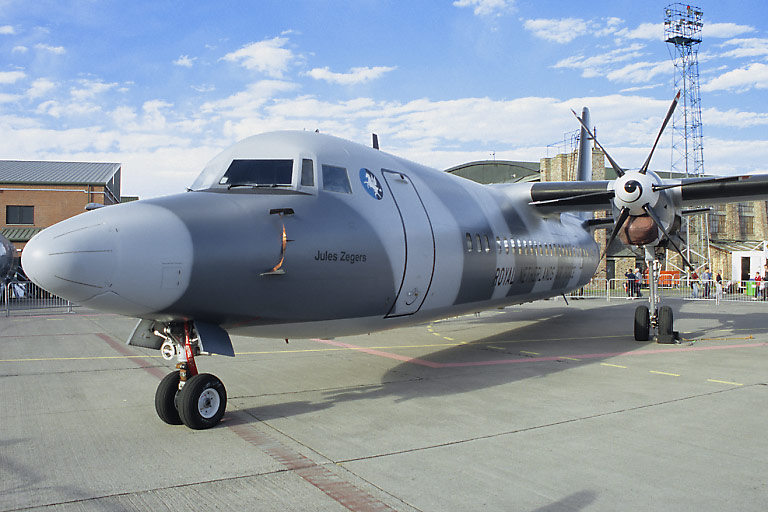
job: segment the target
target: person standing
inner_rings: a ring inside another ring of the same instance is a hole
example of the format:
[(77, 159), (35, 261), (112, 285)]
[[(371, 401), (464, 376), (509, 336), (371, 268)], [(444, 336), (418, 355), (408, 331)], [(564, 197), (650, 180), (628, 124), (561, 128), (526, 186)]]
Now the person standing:
[(711, 298), (712, 277), (712, 273), (708, 266), (706, 267), (702, 275), (703, 285), (703, 298)]
[(759, 270), (756, 274), (754, 279), (755, 283), (755, 288), (754, 293), (755, 295), (754, 300), (758, 300), (758, 299), (760, 295), (760, 288), (763, 283)]
[(634, 278), (636, 297), (639, 297), (638, 298), (642, 297), (641, 289), (642, 275), (639, 268), (635, 268)]
[(625, 273), (626, 282), (625, 285), (627, 296), (627, 298), (632, 298), (634, 295), (634, 282), (635, 278), (634, 274), (631, 269), (627, 269)]

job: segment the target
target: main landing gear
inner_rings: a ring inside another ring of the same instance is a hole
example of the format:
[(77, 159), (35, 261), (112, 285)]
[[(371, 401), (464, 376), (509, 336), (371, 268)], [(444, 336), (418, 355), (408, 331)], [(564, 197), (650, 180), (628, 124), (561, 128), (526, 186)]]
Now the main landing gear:
[(661, 267), (660, 259), (664, 256), (663, 247), (657, 256), (655, 249), (645, 246), (646, 261), (649, 272), (649, 306), (642, 305), (635, 308), (634, 327), (634, 336), (636, 341), (648, 341), (655, 331), (655, 340), (659, 343), (676, 343), (679, 339), (679, 334), (673, 330), (673, 312), (669, 306), (658, 306), (660, 302), (660, 295), (658, 287), (658, 278)]
[(182, 324), (170, 324), (165, 328), (163, 333), (155, 332), (166, 340), (161, 348), (164, 358), (171, 359), (177, 357), (177, 370), (165, 376), (157, 388), (155, 396), (155, 406), (158, 416), (166, 423), (174, 425), (183, 424), (190, 428), (198, 430), (210, 428), (216, 425), (223, 417), (226, 407), (227, 397), (224, 385), (216, 376), (205, 373), (199, 373), (195, 361), (195, 356), (200, 354), (199, 338), (191, 338), (189, 321)]

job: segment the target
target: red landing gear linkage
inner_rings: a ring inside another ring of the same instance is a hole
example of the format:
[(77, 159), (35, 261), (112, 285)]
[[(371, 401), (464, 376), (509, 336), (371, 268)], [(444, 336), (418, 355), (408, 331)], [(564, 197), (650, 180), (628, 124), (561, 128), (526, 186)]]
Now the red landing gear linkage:
[(157, 388), (155, 398), (155, 406), (158, 416), (166, 423), (174, 425), (183, 424), (192, 429), (206, 429), (215, 426), (222, 418), (226, 408), (227, 397), (224, 385), (216, 376), (205, 373), (199, 373), (195, 361), (195, 355), (201, 355), (198, 336), (192, 337), (192, 325), (189, 321), (181, 323), (172, 323), (164, 327), (163, 332), (155, 331), (155, 334), (165, 339), (161, 350), (165, 359), (172, 359), (175, 355), (178, 362), (176, 366), (177, 370), (165, 376)]

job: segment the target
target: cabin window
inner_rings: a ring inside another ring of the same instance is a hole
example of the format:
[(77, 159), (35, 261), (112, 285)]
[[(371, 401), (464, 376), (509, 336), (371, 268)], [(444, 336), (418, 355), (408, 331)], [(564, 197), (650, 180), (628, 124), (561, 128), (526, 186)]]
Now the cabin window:
[(482, 246), (481, 239), (479, 234), (475, 234), (476, 238), (477, 252), (482, 252)]
[(466, 233), (466, 246), (467, 252), (472, 252), (473, 246), (472, 237), (470, 233)]
[(500, 238), (497, 235), (496, 239), (497, 253), (500, 254), (502, 253), (502, 246)]
[(315, 183), (314, 182), (314, 174), (313, 161), (310, 159), (302, 159), (301, 181), (300, 182), (301, 186), (313, 187)]
[(484, 235), (484, 239), (485, 243), (484, 248), (485, 252), (487, 253), (491, 251), (489, 238), (488, 235)]
[(347, 172), (345, 168), (328, 165), (322, 165), (323, 183), (323, 190), (328, 191), (351, 194), (351, 188)]
[(13, 225), (34, 225), (34, 206), (24, 206), (6, 205), (6, 224)]
[(509, 254), (510, 247), (509, 242), (509, 241), (506, 237), (503, 239), (504, 251), (505, 249), (505, 254)]
[(226, 172), (219, 182), (219, 184), (231, 187), (238, 186), (250, 186), (269, 187), (290, 186), (292, 182), (293, 160), (233, 160)]

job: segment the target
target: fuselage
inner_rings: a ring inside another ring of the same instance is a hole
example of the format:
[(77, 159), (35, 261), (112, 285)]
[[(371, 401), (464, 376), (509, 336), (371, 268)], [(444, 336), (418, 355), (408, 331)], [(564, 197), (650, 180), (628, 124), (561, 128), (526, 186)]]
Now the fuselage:
[(283, 338), (344, 335), (369, 332), (558, 295), (587, 284), (598, 263), (598, 248), (580, 217), (568, 214), (543, 215), (531, 205), (530, 184), (482, 185), (353, 143), (313, 132), (273, 132), (243, 140), (212, 161), (187, 193), (102, 208), (76, 216), (41, 232), (26, 247), (21, 261), (30, 279), (53, 293), (99, 310), (163, 322), (192, 319), (217, 324), (233, 334)]

